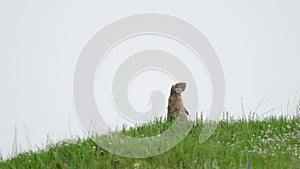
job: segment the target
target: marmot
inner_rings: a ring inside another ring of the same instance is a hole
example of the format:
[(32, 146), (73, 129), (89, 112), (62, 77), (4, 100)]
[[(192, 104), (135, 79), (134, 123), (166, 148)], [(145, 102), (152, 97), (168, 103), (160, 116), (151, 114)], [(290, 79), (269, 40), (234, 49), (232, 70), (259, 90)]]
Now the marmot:
[(183, 119), (187, 119), (187, 115), (189, 115), (189, 113), (186, 109), (183, 104), (183, 101), (181, 97), (181, 93), (185, 90), (186, 86), (186, 83), (184, 82), (179, 82), (181, 83), (177, 83), (172, 86), (169, 99), (168, 100), (168, 114), (167, 119), (170, 120), (174, 120), (178, 117)]

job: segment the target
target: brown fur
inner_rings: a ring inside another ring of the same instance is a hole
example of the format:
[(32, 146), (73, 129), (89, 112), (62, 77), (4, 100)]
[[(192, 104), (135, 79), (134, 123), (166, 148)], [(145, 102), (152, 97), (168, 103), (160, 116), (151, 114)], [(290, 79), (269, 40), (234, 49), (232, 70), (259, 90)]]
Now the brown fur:
[(174, 120), (178, 117), (182, 119), (187, 119), (188, 112), (184, 106), (183, 101), (181, 97), (181, 93), (185, 90), (186, 86), (186, 83), (182, 82), (179, 83), (175, 84), (174, 84), (171, 89), (170, 96), (168, 102), (168, 120)]

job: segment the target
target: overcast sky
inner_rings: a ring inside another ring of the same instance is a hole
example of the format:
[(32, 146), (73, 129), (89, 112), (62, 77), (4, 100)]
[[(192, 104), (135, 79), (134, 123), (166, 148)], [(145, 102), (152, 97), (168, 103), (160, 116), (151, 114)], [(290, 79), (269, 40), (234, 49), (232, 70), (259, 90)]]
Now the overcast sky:
[[(269, 115), (285, 113), (291, 114), (294, 103), (294, 98), (300, 98), (295, 94), (300, 87), (300, 79), (298, 74), (300, 70), (300, 52), (299, 48), (300, 40), (300, 2), (296, 0), (281, 1), (277, 0), (227, 1), (186, 1), (188, 2), (170, 0), (134, 1), (43, 1), (33, 0), (23, 1), (0, 0), (0, 151), (5, 156), (12, 153), (12, 146), (17, 135), (17, 144), (24, 149), (44, 144), (48, 135), (53, 141), (73, 136), (84, 136), (77, 119), (74, 107), (72, 90), (73, 76), (77, 60), (82, 50), (88, 41), (98, 30), (111, 23), (126, 16), (143, 13), (161, 13), (171, 15), (182, 19), (190, 23), (205, 35), (216, 51), (224, 71), (226, 83), (226, 101), (224, 107), (230, 114), (236, 117), (241, 116), (241, 97), (242, 95), (245, 114), (255, 109), (260, 100), (265, 98), (258, 110), (261, 115), (271, 109), (276, 108)], [(136, 109), (143, 110), (147, 107), (147, 95), (153, 88), (164, 90), (166, 95), (169, 93), (169, 87), (173, 82), (171, 78), (157, 72), (149, 72), (137, 78), (130, 88), (129, 97)], [(146, 48), (158, 48), (170, 50), (170, 40), (154, 37), (142, 37), (126, 42), (112, 52), (111, 56), (128, 52), (129, 53)], [(203, 91), (200, 95), (201, 108), (205, 110), (209, 107), (211, 96), (208, 80), (200, 72), (204, 72), (200, 65), (198, 83)], [(160, 78), (159, 82), (153, 83), (152, 87), (140, 88), (149, 76)], [(173, 53), (182, 52), (178, 46), (174, 43)], [(115, 118), (106, 115), (109, 124)], [(96, 93), (95, 95), (101, 102), (101, 95)], [(190, 63), (190, 68), (197, 67), (194, 63)], [(184, 62), (189, 64), (189, 59)], [(113, 64), (115, 60), (109, 60)], [(104, 80), (107, 76), (101, 76)]]

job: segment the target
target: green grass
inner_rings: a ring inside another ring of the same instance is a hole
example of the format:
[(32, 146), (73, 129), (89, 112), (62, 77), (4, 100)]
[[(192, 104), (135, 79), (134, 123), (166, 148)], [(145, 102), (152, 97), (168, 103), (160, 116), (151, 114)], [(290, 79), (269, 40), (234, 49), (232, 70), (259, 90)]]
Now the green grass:
[[(255, 120), (240, 120), (236, 121), (230, 120), (226, 120), (220, 121), (216, 130), (209, 140), (202, 144), (198, 142), (200, 132), (203, 126), (203, 121), (195, 123), (191, 131), (177, 146), (166, 152), (160, 155), (143, 159), (126, 158), (111, 154), (95, 144), (91, 139), (82, 140), (78, 139), (71, 141), (64, 141), (51, 145), (44, 149), (34, 152), (22, 153), (11, 159), (5, 161), (0, 159), (0, 168), (7, 169), (11, 168), (15, 169), (30, 168), (47, 168), (51, 169), (56, 168), (70, 168), (75, 169), (80, 168), (99, 168), (103, 169), (116, 168), (128, 169), (137, 168), (205, 168), (246, 169), (249, 161), (251, 164), (251, 169), (274, 169), (281, 168), (286, 169), (293, 168), (300, 168), (300, 117), (288, 118), (279, 117), (281, 118), (270, 118), (259, 121)], [(127, 131), (123, 130), (123, 134), (134, 137), (144, 137), (156, 135), (168, 129), (172, 124), (169, 122), (158, 121), (154, 123), (134, 128)]]

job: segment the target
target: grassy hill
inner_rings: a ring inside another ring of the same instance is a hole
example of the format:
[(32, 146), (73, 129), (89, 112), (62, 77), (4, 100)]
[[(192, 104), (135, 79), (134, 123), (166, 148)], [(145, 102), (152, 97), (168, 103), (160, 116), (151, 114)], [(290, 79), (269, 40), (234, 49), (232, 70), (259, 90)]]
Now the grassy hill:
[[(255, 120), (238, 120), (240, 121), (226, 120), (220, 121), (217, 129), (209, 140), (202, 144), (198, 142), (200, 132), (203, 126), (203, 121), (200, 120), (194, 124), (190, 133), (175, 147), (163, 154), (145, 159), (138, 159), (126, 158), (111, 154), (95, 144), (91, 139), (82, 140), (78, 139), (70, 141), (64, 141), (51, 145), (34, 153), (33, 152), (23, 153), (11, 159), (5, 161), (0, 159), (0, 168), (7, 169), (37, 168), (61, 169), (70, 168), (74, 169), (89, 168), (98, 168), (102, 169), (115, 168), (129, 169), (160, 168), (205, 168), (244, 169), (248, 168), (259, 169), (277, 169), (281, 168), (288, 169), (290, 168), (295, 169), (300, 168), (300, 117), (288, 118), (281, 117), (279, 118), (270, 118), (259, 121)], [(154, 123), (134, 128), (127, 131), (122, 131), (123, 134), (135, 137), (145, 137), (155, 135), (165, 130), (172, 125), (170, 122), (158, 121)]]

